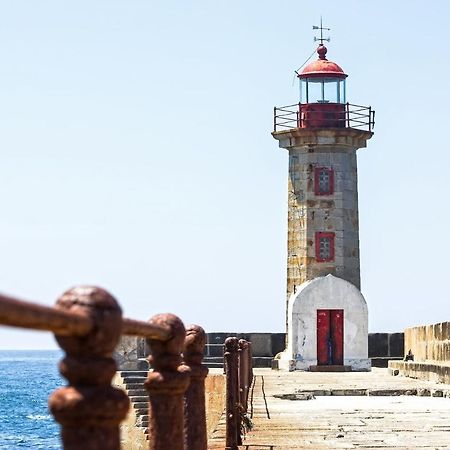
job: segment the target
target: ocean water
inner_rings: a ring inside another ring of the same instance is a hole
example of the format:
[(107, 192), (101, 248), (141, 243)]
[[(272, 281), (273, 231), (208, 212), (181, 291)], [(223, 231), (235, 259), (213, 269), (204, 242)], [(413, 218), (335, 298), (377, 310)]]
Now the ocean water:
[(59, 361), (62, 357), (62, 351), (0, 351), (0, 450), (29, 449), (61, 449), (59, 434), (59, 427), (48, 410), (47, 401), (49, 395), (55, 388), (66, 384), (65, 380), (59, 375), (57, 367)]

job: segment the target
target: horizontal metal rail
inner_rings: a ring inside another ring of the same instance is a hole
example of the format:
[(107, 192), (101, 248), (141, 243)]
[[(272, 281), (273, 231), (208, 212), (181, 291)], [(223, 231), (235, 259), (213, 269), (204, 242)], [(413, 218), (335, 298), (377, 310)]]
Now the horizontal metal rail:
[[(80, 337), (85, 336), (93, 330), (95, 324), (92, 318), (86, 315), (62, 310), (54, 307), (50, 307), (1, 295), (0, 296), (0, 324), (9, 326), (46, 331), (50, 331), (59, 336), (76, 336)], [(124, 318), (122, 321), (122, 334), (145, 337), (145, 338), (164, 341), (169, 340), (171, 336), (170, 329), (146, 322)]]
[(139, 336), (151, 339), (165, 341), (170, 339), (171, 335), (170, 329), (150, 323), (124, 318), (122, 322), (122, 334), (126, 335)]
[(85, 336), (93, 329), (94, 325), (93, 319), (83, 314), (78, 314), (62, 310), (8, 297), (0, 295), (0, 324), (5, 325), (30, 329), (51, 331), (60, 336)]

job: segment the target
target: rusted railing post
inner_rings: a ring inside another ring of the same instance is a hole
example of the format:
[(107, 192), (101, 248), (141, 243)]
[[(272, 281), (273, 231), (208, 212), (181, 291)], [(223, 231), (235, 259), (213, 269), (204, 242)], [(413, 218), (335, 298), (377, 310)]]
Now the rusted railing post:
[(94, 287), (77, 287), (68, 291), (59, 298), (56, 304), (57, 308), (89, 316), (95, 323), (93, 330), (83, 337), (56, 336), (57, 341), (66, 354), (60, 365), (60, 372), (70, 382), (67, 387), (60, 388), (53, 393), (49, 400), (50, 409), (56, 420), (62, 425), (61, 434), (64, 450), (120, 450), (119, 424), (126, 416), (129, 406), (129, 400), (124, 391), (111, 387), (111, 381), (116, 371), (116, 363), (112, 357), (112, 353), (119, 340), (121, 334), (122, 314), (121, 309), (116, 300), (107, 291)]
[(249, 367), (249, 344), (246, 340), (240, 339), (239, 342), (239, 382), (240, 404), (244, 413), (248, 412), (247, 411), (247, 406), (248, 396), (250, 381), (249, 374), (250, 376)]
[(185, 350), (184, 351), (184, 362), (191, 370), (191, 374), (190, 383), (185, 395), (185, 446), (186, 450), (207, 450), (206, 418), (205, 405), (205, 379), (208, 373), (208, 368), (202, 364), (206, 339), (205, 331), (200, 326), (194, 325), (189, 325), (186, 330)]
[(148, 340), (151, 350), (150, 363), (154, 369), (149, 374), (144, 385), (149, 393), (149, 450), (184, 450), (184, 395), (189, 383), (189, 367), (182, 365), (182, 356), (185, 340), (185, 329), (181, 320), (173, 314), (160, 314), (150, 318), (150, 323), (160, 326), (167, 327), (171, 330), (171, 337), (168, 341)]
[(238, 404), (239, 400), (238, 389), (238, 339), (235, 337), (230, 337), (225, 340), (225, 350), (224, 354), (226, 379), (226, 446), (225, 450), (238, 450), (238, 437), (240, 433), (238, 419), (239, 415)]
[(248, 360), (248, 369), (249, 389), (249, 391), (251, 387), (253, 382), (253, 361), (252, 348), (252, 344), (251, 342), (247, 342), (248, 352), (247, 350)]

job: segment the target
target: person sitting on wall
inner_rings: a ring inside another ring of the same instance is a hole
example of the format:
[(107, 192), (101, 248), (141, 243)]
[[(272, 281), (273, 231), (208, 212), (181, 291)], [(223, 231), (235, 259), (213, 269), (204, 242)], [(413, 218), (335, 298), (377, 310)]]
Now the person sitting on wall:
[(405, 355), (404, 360), (405, 361), (414, 361), (414, 355), (412, 353), (411, 349), (409, 349), (408, 353)]

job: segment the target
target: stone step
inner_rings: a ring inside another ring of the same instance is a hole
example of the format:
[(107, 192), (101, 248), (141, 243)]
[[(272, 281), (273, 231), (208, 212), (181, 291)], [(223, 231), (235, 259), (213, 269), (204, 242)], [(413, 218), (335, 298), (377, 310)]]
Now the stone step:
[(146, 380), (147, 376), (143, 375), (131, 374), (133, 375), (129, 375), (122, 377), (125, 380), (131, 380), (135, 379), (142, 380)]
[(143, 415), (137, 418), (135, 424), (136, 422), (136, 426), (142, 426), (140, 427), (147, 426), (148, 424), (149, 418), (148, 413), (147, 415)]
[(148, 373), (148, 371), (140, 371), (137, 370), (133, 371), (120, 371), (120, 374), (122, 378), (138, 376), (139, 377), (147, 377)]
[(142, 384), (145, 382), (146, 378), (147, 377), (138, 377), (134, 376), (132, 377), (128, 377), (124, 378), (124, 384), (134, 384), (138, 383)]
[(148, 402), (149, 398), (148, 395), (144, 395), (134, 396), (130, 395), (130, 393), (128, 393), (129, 398), (133, 403), (144, 402)]
[(141, 389), (127, 389), (127, 393), (130, 398), (136, 396), (147, 396), (148, 398), (148, 392), (143, 388)]
[(133, 402), (133, 406), (135, 409), (139, 409), (148, 408), (148, 404), (147, 401), (143, 401), (139, 402)]
[[(120, 374), (123, 379), (124, 386), (129, 397), (133, 408), (136, 419), (135, 424), (138, 427), (144, 428), (144, 433), (148, 433), (148, 394), (144, 386), (144, 382), (147, 380), (148, 371), (140, 371), (134, 370), (132, 371), (121, 371)], [(148, 436), (145, 437), (148, 441)]]
[(126, 391), (128, 392), (131, 390), (140, 390), (144, 389), (143, 383), (128, 383), (130, 384), (124, 383), (125, 385)]

